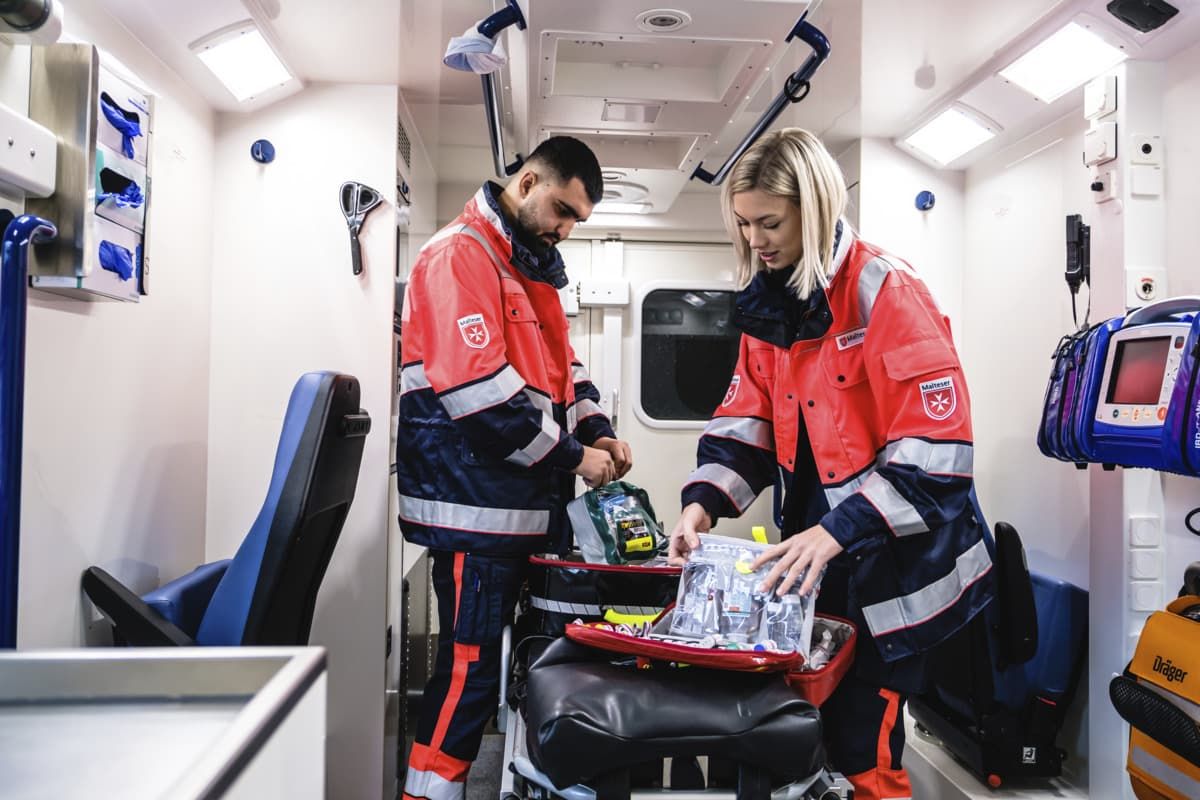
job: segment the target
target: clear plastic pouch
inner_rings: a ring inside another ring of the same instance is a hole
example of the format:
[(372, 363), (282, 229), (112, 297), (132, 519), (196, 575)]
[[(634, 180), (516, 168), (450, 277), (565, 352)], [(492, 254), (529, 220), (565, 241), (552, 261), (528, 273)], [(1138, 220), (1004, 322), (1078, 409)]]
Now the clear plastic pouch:
[(771, 561), (754, 571), (751, 566), (756, 558), (771, 546), (752, 541), (710, 534), (701, 536), (701, 547), (692, 552), (682, 572), (670, 634), (700, 640), (711, 638), (714, 644), (760, 644), (777, 651), (809, 653), (814, 620), (816, 589), (806, 597), (798, 591), (804, 576), (782, 597), (774, 591), (759, 592), (758, 587), (776, 561)]

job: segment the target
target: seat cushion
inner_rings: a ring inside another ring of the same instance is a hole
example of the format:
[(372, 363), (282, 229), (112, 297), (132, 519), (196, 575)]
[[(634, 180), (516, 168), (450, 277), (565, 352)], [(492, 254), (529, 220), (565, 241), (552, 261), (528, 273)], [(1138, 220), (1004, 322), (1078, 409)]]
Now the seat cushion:
[(559, 638), (530, 667), (524, 712), (527, 730), (527, 747), (533, 763), (560, 788), (589, 780), (605, 772), (664, 757), (716, 754), (769, 771), (781, 780), (794, 780), (813, 774), (824, 764), (820, 713), (788, 687), (781, 673), (760, 674), (707, 670), (697, 668), (641, 670), (609, 660), (612, 655)]

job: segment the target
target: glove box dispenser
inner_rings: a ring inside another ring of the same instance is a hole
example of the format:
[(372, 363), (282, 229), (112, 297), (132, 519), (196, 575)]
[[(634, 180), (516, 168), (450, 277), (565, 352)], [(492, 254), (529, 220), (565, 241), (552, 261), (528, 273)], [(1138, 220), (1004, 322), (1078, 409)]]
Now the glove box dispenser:
[(83, 44), (57, 44), (32, 48), (29, 116), (59, 136), (58, 172), (54, 194), (48, 198), (28, 200), (27, 211), (57, 221), (60, 236), (52, 243), (34, 248), (30, 260), (31, 286), (88, 300), (112, 299), (137, 302), (147, 291), (148, 264), (144, 244), (150, 194), (149, 138), (152, 126), (152, 97), (104, 60), (105, 56), (94, 46)]

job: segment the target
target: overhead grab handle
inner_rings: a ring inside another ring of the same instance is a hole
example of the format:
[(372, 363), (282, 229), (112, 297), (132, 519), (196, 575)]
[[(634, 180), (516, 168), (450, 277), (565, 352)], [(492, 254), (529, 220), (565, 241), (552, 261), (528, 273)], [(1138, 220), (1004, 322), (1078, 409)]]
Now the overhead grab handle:
[(500, 31), (514, 24), (521, 30), (526, 29), (526, 22), (516, 0), (506, 0), (506, 7), (495, 12), (480, 22), (477, 27), (478, 32), (489, 38), (494, 39)]
[(734, 164), (745, 152), (774, 122), (788, 104), (800, 102), (808, 95), (810, 81), (821, 64), (829, 57), (831, 43), (823, 33), (804, 19), (807, 14), (800, 18), (785, 40), (790, 42), (796, 36), (809, 45), (813, 51), (809, 58), (793, 73), (787, 78), (782, 89), (770, 106), (765, 110), (753, 127), (715, 173), (703, 169), (703, 163), (697, 166), (691, 177), (699, 179), (711, 185), (721, 184)]
[(506, 6), (481, 21), (462, 35), (451, 39), (442, 62), (452, 68), (480, 74), (488, 129), (492, 147), (496, 176), (510, 177), (522, 166), (523, 159), (518, 152), (513, 164), (506, 164), (499, 90), (495, 75), (507, 62), (507, 56), (497, 36), (506, 28), (514, 24), (521, 30), (526, 29), (526, 21), (515, 0), (506, 0)]
[[(514, 153), (515, 159), (511, 164), (506, 164), (499, 85), (494, 71), (482, 75), (481, 80), (484, 97), (484, 104), (494, 161), (495, 174), (499, 177), (509, 177), (516, 173), (523, 164), (523, 158), (519, 152)], [(526, 21), (515, 0), (506, 0), (506, 8), (499, 10), (481, 22), (476, 30), (494, 40), (504, 28), (515, 24), (520, 31), (526, 29)]]
[(498, 84), (494, 73), (488, 73), (481, 76), (482, 87), (484, 98), (484, 105), (494, 162), (495, 174), (499, 177), (508, 177), (514, 175), (525, 162), (519, 152), (514, 154), (516, 159), (510, 164), (505, 163), (505, 150)]

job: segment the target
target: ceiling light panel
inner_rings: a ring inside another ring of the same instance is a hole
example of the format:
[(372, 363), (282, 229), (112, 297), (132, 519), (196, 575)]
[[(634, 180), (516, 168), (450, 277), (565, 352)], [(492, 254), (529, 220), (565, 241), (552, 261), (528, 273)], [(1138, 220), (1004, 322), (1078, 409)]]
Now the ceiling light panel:
[(964, 106), (956, 104), (948, 108), (904, 139), (904, 143), (944, 166), (949, 164), (959, 157), (994, 137), (999, 131), (999, 126), (973, 112)]
[(1109, 43), (1092, 31), (1076, 22), (1070, 22), (998, 73), (1001, 77), (1019, 86), (1045, 103), (1050, 103), (1099, 74), (1127, 59), (1127, 52)]
[(611, 213), (618, 214), (623, 213), (627, 214), (632, 213), (647, 213), (649, 209), (649, 205), (645, 203), (628, 202), (604, 200), (594, 206), (593, 213)]
[(246, 21), (217, 32), (192, 44), (190, 48), (226, 87), (240, 103), (290, 81), (293, 77), (252, 21)]

